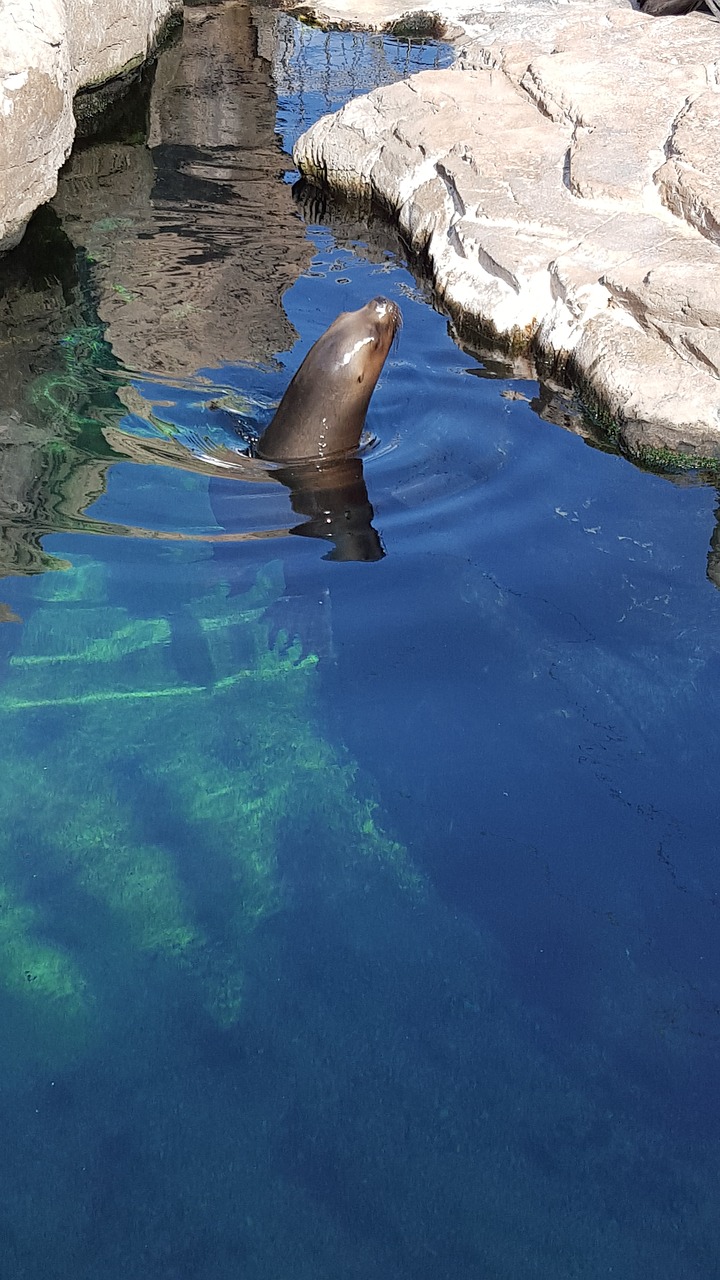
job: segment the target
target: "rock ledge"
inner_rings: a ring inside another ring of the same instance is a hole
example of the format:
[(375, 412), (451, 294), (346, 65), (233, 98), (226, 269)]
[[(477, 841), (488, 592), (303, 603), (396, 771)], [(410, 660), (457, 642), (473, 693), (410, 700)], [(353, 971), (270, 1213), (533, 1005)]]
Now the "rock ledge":
[[(663, 449), (701, 457), (720, 457), (720, 161), (715, 140), (720, 133), (720, 25), (700, 14), (656, 20), (622, 2), (597, 4), (589, 0), (490, 0), (470, 13), (449, 0), (436, 13), (457, 44), (456, 64), (448, 71), (427, 71), (358, 99), (313, 126), (295, 145), (295, 162), (304, 174), (353, 198), (373, 199), (392, 212), (412, 250), (428, 260), (440, 299), (458, 324), (476, 323), (513, 343), (532, 344), (558, 368), (567, 368), (617, 422), (628, 450)], [(377, 0), (365, 27), (390, 30), (407, 13)], [(337, 26), (357, 24), (344, 0), (314, 8), (318, 20)]]
[(71, 150), (75, 132), (72, 100), (80, 88), (98, 85), (141, 63), (150, 55), (166, 23), (182, 11), (182, 0), (32, 0), (0, 0), (0, 239), (0, 252), (17, 245), (34, 210), (54, 196), (58, 172)]

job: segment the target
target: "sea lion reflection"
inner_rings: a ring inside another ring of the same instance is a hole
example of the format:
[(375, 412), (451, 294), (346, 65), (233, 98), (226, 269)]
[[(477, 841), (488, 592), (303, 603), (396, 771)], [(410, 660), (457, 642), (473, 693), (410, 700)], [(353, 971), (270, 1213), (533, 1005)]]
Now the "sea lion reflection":
[(288, 530), (293, 535), (316, 538), (334, 542), (335, 546), (324, 558), (328, 560), (372, 562), (382, 559), (385, 554), (380, 537), (371, 522), (374, 514), (365, 483), (362, 460), (356, 457), (324, 462), (297, 464), (274, 472), (277, 479), (289, 489), (292, 508), (299, 515), (309, 518)]

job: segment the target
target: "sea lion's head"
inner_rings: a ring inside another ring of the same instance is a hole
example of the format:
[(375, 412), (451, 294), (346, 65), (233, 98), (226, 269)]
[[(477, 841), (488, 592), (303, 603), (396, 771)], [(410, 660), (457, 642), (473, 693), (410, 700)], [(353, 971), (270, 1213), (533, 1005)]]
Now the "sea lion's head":
[(378, 296), (356, 311), (341, 313), (315, 343), (292, 380), (273, 419), (258, 443), (257, 455), (268, 460), (293, 461), (328, 458), (349, 453), (358, 447), (369, 402), (392, 344), (402, 324), (400, 308), (388, 298)]

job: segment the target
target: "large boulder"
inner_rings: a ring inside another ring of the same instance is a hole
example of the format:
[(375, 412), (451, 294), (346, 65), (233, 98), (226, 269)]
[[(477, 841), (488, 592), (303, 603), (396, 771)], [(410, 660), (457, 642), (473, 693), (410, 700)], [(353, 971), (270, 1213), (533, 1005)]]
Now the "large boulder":
[[(720, 457), (720, 172), (716, 143), (720, 114), (720, 26), (704, 15), (654, 19), (622, 3), (487, 0), (482, 8), (458, 15), (456, 4), (433, 6), (455, 34), (458, 58), (450, 70), (424, 72), (359, 99), (314, 125), (295, 145), (295, 162), (305, 175), (354, 197), (377, 200), (394, 214), (410, 247), (429, 261), (440, 298), (459, 325), (480, 324), (516, 344), (534, 343), (558, 367), (569, 367), (599, 405), (618, 421), (627, 446)], [(400, 15), (391, 1), (375, 0), (372, 26), (396, 26)], [(340, 0), (331, 0), (330, 21), (337, 22)]]
[(58, 172), (71, 150), (75, 131), (73, 100), (77, 91), (125, 74), (148, 58), (166, 24), (182, 10), (182, 0), (32, 0), (0, 0), (0, 250), (8, 250), (20, 240), (32, 212), (55, 194)]

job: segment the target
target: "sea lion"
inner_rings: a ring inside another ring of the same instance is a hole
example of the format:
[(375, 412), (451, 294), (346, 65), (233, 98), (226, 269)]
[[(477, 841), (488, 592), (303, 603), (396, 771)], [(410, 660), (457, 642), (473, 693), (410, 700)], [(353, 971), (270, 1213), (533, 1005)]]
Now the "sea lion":
[[(643, 12), (653, 16), (671, 16), (688, 14), (702, 7), (706, 0), (642, 0), (641, 8)], [(717, 16), (720, 12), (717, 3), (712, 0), (707, 0), (708, 8)]]
[(293, 512), (307, 519), (288, 530), (291, 535), (318, 538), (336, 544), (324, 558), (328, 560), (373, 562), (382, 559), (385, 553), (380, 537), (372, 525), (374, 513), (365, 482), (362, 457), (346, 456), (323, 461), (306, 462), (276, 469), (275, 476), (289, 491)]
[(393, 341), (403, 322), (399, 306), (379, 295), (356, 311), (341, 313), (315, 343), (291, 381), (271, 422), (256, 445), (256, 457), (270, 461), (296, 462), (337, 457), (351, 453), (358, 446), (369, 402)]
[[(162, 463), (211, 475), (210, 502), (222, 534), (214, 535), (166, 534), (153, 531), (149, 536), (216, 541), (215, 558), (231, 560), (233, 543), (291, 535), (318, 538), (336, 545), (324, 558), (341, 561), (379, 561), (385, 554), (380, 536), (371, 524), (374, 514), (365, 483), (362, 459), (352, 453), (358, 446), (370, 399), (393, 341), (403, 323), (399, 307), (385, 297), (376, 297), (359, 310), (340, 314), (311, 349), (289, 385), (270, 424), (249, 454), (215, 446), (198, 454), (167, 438), (150, 440), (109, 426), (104, 434), (116, 452), (142, 462)], [(237, 513), (243, 511), (234, 482), (276, 482), (288, 488), (294, 513), (307, 519), (291, 527), (253, 532), (236, 528)], [(134, 536), (145, 536), (141, 529)]]

